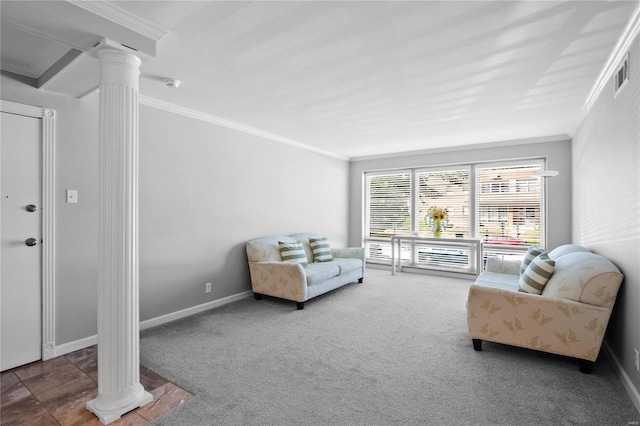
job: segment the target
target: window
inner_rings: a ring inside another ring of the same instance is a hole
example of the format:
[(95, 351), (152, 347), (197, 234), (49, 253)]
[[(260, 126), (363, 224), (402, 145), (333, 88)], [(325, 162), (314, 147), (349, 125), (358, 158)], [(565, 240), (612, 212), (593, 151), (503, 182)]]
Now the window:
[(371, 261), (389, 263), (391, 258), (391, 250), (390, 237), (394, 235), (408, 235), (411, 231), (411, 171), (398, 171), (391, 173), (366, 173), (366, 208), (365, 212), (366, 234), (366, 257)]
[(460, 236), (469, 237), (469, 220), (463, 213), (464, 209), (469, 207), (469, 168), (464, 169), (444, 170), (419, 170), (415, 172), (417, 183), (418, 203), (418, 228), (421, 233), (430, 233), (430, 228), (426, 217), (430, 208), (434, 207), (447, 209), (448, 220), (442, 237), (453, 237)]
[[(474, 164), (452, 167), (440, 167), (365, 173), (365, 243), (368, 260), (388, 262), (390, 258), (390, 237), (397, 235), (430, 235), (432, 231), (427, 215), (431, 207), (447, 209), (448, 217), (442, 236), (446, 238), (484, 238), (486, 243), (494, 245), (495, 252), (507, 250), (523, 250), (529, 245), (544, 245), (543, 187), (533, 174), (542, 168), (544, 160), (529, 160), (524, 162), (514, 161), (492, 164)], [(415, 245), (408, 245), (402, 249), (401, 258), (412, 264), (419, 264), (420, 254)]]
[(538, 179), (531, 175), (540, 170), (541, 164), (534, 164), (499, 166), (493, 167), (478, 167), (476, 171), (477, 187), (482, 188), (477, 195), (478, 212), (477, 219), (478, 236), (485, 238), (488, 243), (512, 245), (541, 245), (541, 209), (542, 195)]
[(389, 237), (399, 234), (409, 234), (411, 230), (411, 217), (410, 213), (411, 203), (411, 175), (408, 171), (398, 173), (375, 175), (367, 175), (367, 237)]

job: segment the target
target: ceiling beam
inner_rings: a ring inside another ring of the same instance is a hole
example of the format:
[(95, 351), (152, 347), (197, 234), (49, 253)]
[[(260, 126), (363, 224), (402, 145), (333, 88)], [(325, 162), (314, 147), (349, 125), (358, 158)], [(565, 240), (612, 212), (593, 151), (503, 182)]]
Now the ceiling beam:
[(2, 22), (45, 39), (61, 43), (70, 47), (53, 65), (36, 78), (36, 86), (39, 88), (80, 98), (94, 90), (99, 85), (99, 68), (95, 57), (90, 54), (104, 39), (113, 40), (118, 44), (140, 57), (144, 61), (156, 56), (156, 42), (167, 34), (167, 30), (137, 18), (110, 2), (80, 1), (63, 1), (2, 2)]

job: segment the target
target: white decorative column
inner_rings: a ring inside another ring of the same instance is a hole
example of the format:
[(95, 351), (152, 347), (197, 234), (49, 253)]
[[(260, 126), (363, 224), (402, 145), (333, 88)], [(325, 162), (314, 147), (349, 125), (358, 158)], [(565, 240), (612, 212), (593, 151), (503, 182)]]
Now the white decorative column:
[(118, 419), (124, 414), (153, 400), (152, 395), (145, 391), (139, 380), (139, 314), (138, 225), (138, 87), (140, 59), (131, 53), (113, 47), (104, 47), (97, 50), (101, 71), (100, 94), (100, 123), (99, 222), (98, 285), (98, 396), (85, 405), (106, 425)]

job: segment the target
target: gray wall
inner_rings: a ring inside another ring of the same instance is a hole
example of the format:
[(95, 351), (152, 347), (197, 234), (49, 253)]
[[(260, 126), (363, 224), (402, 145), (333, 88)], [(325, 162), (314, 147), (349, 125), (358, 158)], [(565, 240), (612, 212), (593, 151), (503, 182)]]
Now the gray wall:
[[(251, 289), (245, 250), (245, 241), (267, 235), (285, 235), (300, 232), (315, 232), (326, 234), (335, 247), (345, 246), (347, 239), (347, 194), (348, 162), (153, 108), (142, 106), (140, 124), (140, 211), (141, 319), (145, 320)], [(212, 294), (204, 294), (205, 282), (213, 282)]]
[(640, 373), (636, 371), (634, 363), (634, 348), (640, 350), (640, 63), (640, 41), (637, 36), (631, 47), (629, 71), (630, 80), (614, 100), (613, 79), (607, 84), (577, 132), (573, 141), (574, 188), (573, 195), (573, 237), (575, 241), (609, 258), (621, 269), (625, 276), (609, 325), (606, 339), (609, 346), (638, 392), (640, 388)]
[[(244, 243), (251, 238), (267, 235), (283, 235), (301, 232), (325, 233), (335, 247), (344, 246), (347, 240), (348, 178), (348, 162), (146, 106), (140, 106), (139, 222), (140, 236), (140, 318), (144, 321), (249, 290), (250, 286)], [(10, 74), (3, 73), (0, 79), (2, 100), (56, 109), (56, 346), (95, 335), (97, 331), (96, 308), (97, 255), (98, 99), (97, 93), (81, 100), (34, 89)], [(78, 204), (65, 204), (65, 189), (78, 189)], [(205, 282), (213, 282), (212, 293), (205, 293)]]
[(547, 168), (560, 171), (558, 176), (548, 179), (548, 234), (547, 247), (551, 248), (571, 242), (571, 141), (561, 139), (557, 141), (485, 147), (480, 146), (467, 149), (437, 150), (427, 153), (364, 160), (351, 162), (350, 169), (349, 240), (352, 246), (362, 244), (364, 237), (363, 211), (364, 207), (363, 175), (365, 171), (438, 165), (457, 164), (525, 158), (547, 158)]

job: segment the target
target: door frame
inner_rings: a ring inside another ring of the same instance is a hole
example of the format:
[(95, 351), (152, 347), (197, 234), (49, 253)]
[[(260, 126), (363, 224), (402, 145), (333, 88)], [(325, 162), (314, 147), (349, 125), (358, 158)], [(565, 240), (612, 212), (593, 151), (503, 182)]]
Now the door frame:
[(42, 160), (41, 164), (42, 194), (42, 242), (40, 246), (42, 251), (41, 283), (42, 289), (42, 343), (41, 352), (42, 360), (47, 360), (55, 357), (55, 237), (55, 115), (55, 110), (47, 108), (31, 106), (4, 100), (0, 100), (0, 111), (39, 119), (41, 120), (41, 138)]

